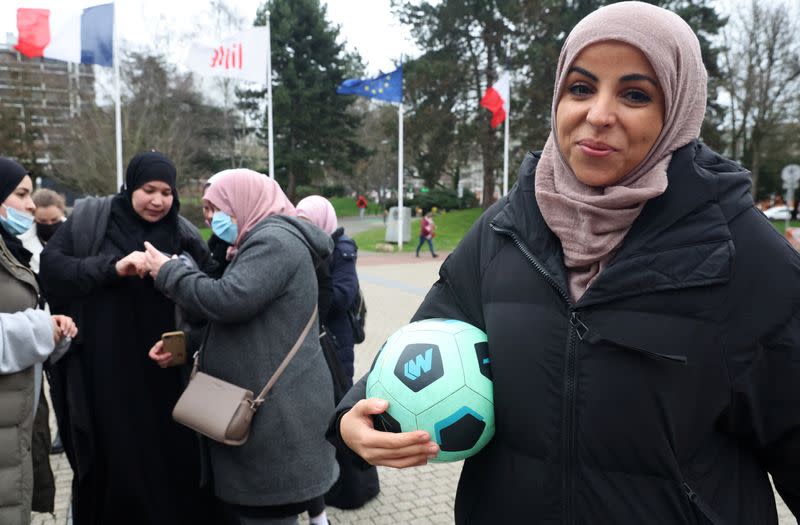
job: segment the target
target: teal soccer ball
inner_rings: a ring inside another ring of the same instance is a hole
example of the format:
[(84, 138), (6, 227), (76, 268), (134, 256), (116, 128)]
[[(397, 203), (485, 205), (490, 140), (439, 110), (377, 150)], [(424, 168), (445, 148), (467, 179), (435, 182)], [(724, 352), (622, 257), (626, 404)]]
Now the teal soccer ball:
[(366, 391), (367, 397), (383, 398), (389, 402), (387, 411), (374, 417), (375, 429), (396, 432), (427, 430), (440, 447), (440, 454), (431, 461), (442, 462), (457, 461), (473, 455), (483, 448), (494, 435), (493, 387), (486, 334), (476, 327), (460, 321), (444, 319), (429, 319), (406, 325), (390, 336), (381, 348), (368, 377)]

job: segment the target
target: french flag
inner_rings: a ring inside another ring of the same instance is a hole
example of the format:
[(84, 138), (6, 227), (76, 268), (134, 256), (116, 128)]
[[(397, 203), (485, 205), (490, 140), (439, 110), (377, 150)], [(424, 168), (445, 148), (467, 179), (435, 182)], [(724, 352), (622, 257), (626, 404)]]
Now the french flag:
[(497, 82), (487, 89), (480, 102), (480, 105), (492, 112), (491, 127), (495, 128), (501, 124), (507, 118), (510, 111), (510, 82), (508, 72), (503, 72), (500, 76)]
[(114, 4), (110, 3), (90, 7), (80, 10), (19, 8), (17, 13), (18, 43), (14, 48), (27, 57), (41, 57), (78, 63), (113, 66), (113, 58)]

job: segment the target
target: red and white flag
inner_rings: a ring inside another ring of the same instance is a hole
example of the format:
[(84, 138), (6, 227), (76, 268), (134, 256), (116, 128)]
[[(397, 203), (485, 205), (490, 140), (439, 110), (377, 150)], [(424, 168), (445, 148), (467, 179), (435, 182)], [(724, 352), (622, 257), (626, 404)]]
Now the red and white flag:
[(266, 83), (268, 43), (268, 32), (267, 27), (253, 27), (223, 40), (212, 46), (193, 45), (189, 52), (186, 65), (193, 71), (199, 74), (213, 76), (233, 78), (255, 82)]
[(497, 82), (487, 89), (479, 104), (492, 112), (491, 127), (495, 128), (505, 121), (510, 112), (510, 89), (509, 74), (504, 71), (500, 76)]

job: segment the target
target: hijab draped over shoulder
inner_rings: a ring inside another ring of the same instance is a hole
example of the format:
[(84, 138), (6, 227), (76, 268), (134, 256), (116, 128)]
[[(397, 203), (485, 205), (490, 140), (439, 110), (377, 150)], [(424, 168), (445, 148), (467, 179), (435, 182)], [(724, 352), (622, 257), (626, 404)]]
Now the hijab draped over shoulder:
[(238, 228), (238, 235), (232, 246), (228, 251), (228, 259), (232, 258), (238, 250), (241, 241), (253, 227), (267, 217), (273, 215), (296, 216), (296, 210), (276, 181), (261, 173), (247, 169), (231, 169), (219, 173), (212, 177), (214, 181), (206, 190), (203, 198), (211, 203), (218, 209), (237, 220)]
[[(176, 185), (177, 174), (175, 166), (169, 158), (158, 152), (147, 152), (136, 155), (127, 165), (125, 185), (113, 199), (107, 235), (111, 242), (126, 255), (134, 251), (144, 251), (144, 242), (148, 241), (160, 251), (170, 254), (180, 253), (181, 249), (181, 238), (179, 232), (179, 211), (180, 207)], [(134, 209), (132, 203), (132, 194), (143, 185), (153, 181), (164, 182), (170, 186), (173, 197), (172, 207), (164, 217), (156, 222), (150, 222), (141, 217)]]
[(324, 197), (317, 195), (313, 195), (305, 198), (300, 201), (297, 206), (297, 213), (298, 217), (305, 219), (322, 229), (327, 235), (332, 235), (338, 227), (338, 221), (336, 215), (335, 210), (329, 200)]
[[(536, 169), (535, 196), (545, 221), (561, 242), (573, 300), (578, 300), (620, 246), (631, 225), (639, 215), (646, 201), (663, 193), (667, 186), (667, 168), (674, 151), (698, 138), (706, 107), (707, 75), (702, 60), (698, 39), (687, 23), (673, 12), (643, 2), (629, 1), (603, 7), (590, 14), (577, 24), (565, 41), (559, 58), (551, 113), (552, 129)], [(663, 129), (650, 151), (640, 164), (618, 182), (606, 187), (591, 187), (579, 181), (561, 153), (556, 134), (556, 111), (570, 67), (580, 53), (589, 46), (604, 41), (619, 41), (640, 50), (652, 66), (664, 95), (665, 109)]]

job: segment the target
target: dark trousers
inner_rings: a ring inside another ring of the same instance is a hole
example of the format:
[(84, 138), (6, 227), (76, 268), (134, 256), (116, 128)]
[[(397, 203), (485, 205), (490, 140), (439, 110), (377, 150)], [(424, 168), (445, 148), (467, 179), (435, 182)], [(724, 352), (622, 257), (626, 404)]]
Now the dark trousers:
[(433, 246), (432, 241), (432, 239), (421, 235), (419, 238), (419, 242), (418, 246), (416, 250), (416, 255), (419, 256), (419, 253), (420, 249), (426, 241), (427, 241), (429, 248), (431, 252), (432, 256), (436, 256)]
[(321, 514), (326, 508), (324, 496), (322, 495), (307, 501), (290, 504), (260, 507), (239, 505), (218, 501), (222, 515), (219, 519), (220, 525), (293, 525), (298, 523), (298, 515), (308, 511), (309, 517)]
[(309, 501), (307, 510), (309, 517), (313, 517), (319, 515), (326, 510), (326, 506), (325, 502), (324, 495), (322, 495)]
[(239, 509), (234, 508), (227, 511), (227, 515), (224, 522), (225, 525), (295, 525), (299, 524), (297, 516), (281, 517), (273, 517), (260, 515), (256, 512), (243, 512)]

